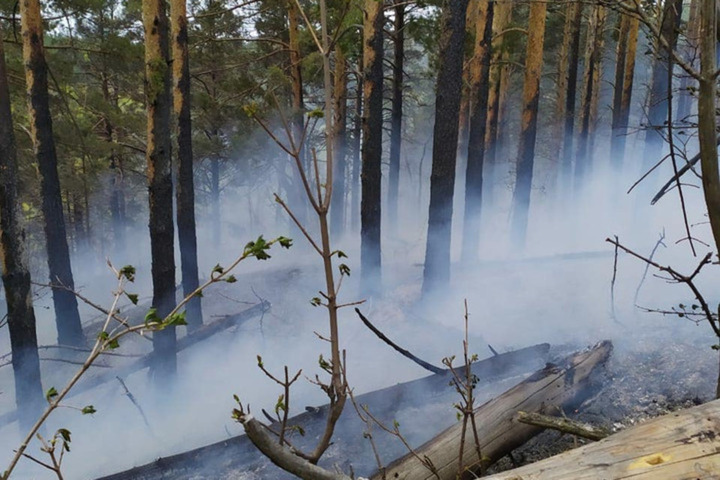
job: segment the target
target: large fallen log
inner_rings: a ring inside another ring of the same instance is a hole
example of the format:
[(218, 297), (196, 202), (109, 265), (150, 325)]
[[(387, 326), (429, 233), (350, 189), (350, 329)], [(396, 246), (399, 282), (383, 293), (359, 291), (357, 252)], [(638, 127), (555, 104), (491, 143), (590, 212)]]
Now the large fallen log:
[(720, 480), (720, 399), (706, 404), (655, 418), (608, 437), (602, 440), (526, 466), (484, 478), (495, 480), (566, 480), (624, 479), (643, 480), (674, 479), (689, 479)]
[[(605, 340), (589, 350), (568, 357), (562, 366), (549, 365), (502, 395), (475, 409), (474, 414), (479, 436), (481, 458), (479, 458), (474, 442), (474, 432), (468, 428), (462, 441), (462, 424), (458, 422), (414, 451), (398, 459), (372, 476), (371, 480), (392, 479), (405, 480), (435, 479), (440, 480), (455, 479), (459, 471), (459, 460), (460, 444), (464, 440), (462, 463), (463, 471), (473, 472), (498, 460), (539, 433), (543, 429), (513, 421), (516, 412), (520, 410), (528, 412), (545, 412), (560, 408), (571, 408), (595, 392), (594, 375), (607, 362), (612, 350), (612, 344)], [(468, 472), (468, 478), (474, 477)]]
[[(159, 459), (153, 462), (98, 479), (103, 480), (152, 480), (170, 478), (177, 480), (212, 478), (229, 478), (220, 473), (234, 470), (243, 471), (262, 470), (262, 478), (269, 479), (290, 477), (276, 470), (269, 471), (262, 465), (265, 461), (245, 435), (240, 435), (213, 444)], [(366, 405), (379, 417), (392, 420), (400, 411), (415, 409), (426, 404), (443, 392), (451, 391), (449, 384), (451, 372), (440, 373), (356, 396), (358, 403)], [(492, 382), (530, 372), (545, 364), (550, 346), (546, 343), (486, 358), (473, 365), (473, 373), (479, 377), (478, 389), (482, 389)], [(347, 453), (349, 443), (363, 445), (362, 432), (363, 426), (355, 413), (348, 409), (341, 418), (336, 429), (337, 437), (333, 439), (339, 450)], [(318, 408), (309, 408), (307, 412), (290, 418), (288, 424), (301, 426), (306, 433), (303, 438), (310, 440), (320, 434), (324, 426), (327, 409), (326, 405)], [(369, 456), (367, 459), (353, 458), (353, 465), (356, 472), (372, 472), (373, 460)], [(393, 438), (389, 438), (386, 453), (396, 447), (400, 455), (403, 447)], [(207, 466), (214, 466), (211, 474), (205, 475)], [(293, 438), (293, 444), (301, 443), (303, 439)], [(367, 461), (367, 466), (363, 467), (362, 461)]]
[[(211, 323), (206, 324), (191, 334), (178, 339), (176, 349), (178, 353), (222, 331), (242, 323), (267, 311), (270, 307), (269, 302), (263, 301), (236, 314), (228, 315)], [(124, 377), (143, 369), (150, 367), (155, 356), (154, 350), (138, 358), (134, 358), (131, 362), (108, 369), (99, 374), (86, 376), (75, 388), (71, 390), (67, 398), (80, 394), (110, 381), (114, 381), (118, 377)], [(13, 410), (0, 416), (0, 427), (7, 425), (17, 419), (17, 411)]]

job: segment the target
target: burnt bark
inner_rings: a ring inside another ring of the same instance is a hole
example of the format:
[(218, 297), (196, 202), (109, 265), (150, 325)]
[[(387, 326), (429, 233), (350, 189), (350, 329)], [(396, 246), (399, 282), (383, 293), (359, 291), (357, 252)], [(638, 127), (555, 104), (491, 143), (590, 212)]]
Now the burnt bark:
[(394, 7), (394, 28), (393, 39), (394, 43), (392, 87), (390, 149), (388, 181), (388, 224), (392, 234), (397, 232), (399, 192), (399, 180), (402, 138), (403, 95), (404, 75), (405, 11), (406, 5), (405, 0), (395, 0)]
[(435, 291), (438, 287), (447, 285), (450, 279), (450, 243), (451, 237), (455, 175), (459, 122), (459, 114), (462, 86), (462, 75), (466, 19), (468, 0), (445, 0), (442, 7), (441, 30), (439, 49), (442, 53), (439, 62), (436, 92), (429, 212), (422, 292), (424, 297)]
[(570, 4), (567, 14), (570, 20), (567, 33), (569, 45), (568, 54), (566, 88), (564, 114), (564, 125), (562, 137), (562, 149), (561, 184), (566, 192), (571, 190), (573, 161), (573, 149), (575, 118), (575, 110), (577, 91), (579, 54), (580, 48), (580, 28), (582, 19), (583, 3), (578, 0)]
[(363, 84), (362, 61), (358, 64), (359, 71), (356, 76), (357, 80), (355, 99), (353, 131), (352, 156), (351, 189), (352, 193), (350, 209), (351, 215), (350, 221), (353, 232), (357, 232), (360, 226), (360, 203), (361, 193), (360, 180), (361, 162), (362, 113), (363, 111)]
[(335, 46), (335, 63), (333, 96), (334, 104), (333, 112), (334, 118), (333, 123), (334, 127), (333, 138), (334, 142), (333, 157), (334, 163), (332, 201), (330, 210), (332, 235), (337, 238), (345, 232), (345, 221), (346, 177), (347, 163), (346, 159), (347, 149), (347, 124), (346, 120), (347, 114), (347, 67), (344, 53), (340, 45)]
[(528, 35), (526, 51), (525, 72), (523, 91), (523, 107), (517, 159), (517, 169), (515, 190), (513, 196), (512, 229), (511, 233), (513, 242), (520, 248), (524, 247), (528, 221), (537, 131), (537, 119), (539, 100), (539, 91), (545, 28), (545, 20), (547, 5), (543, 0), (531, 3), (528, 24)]
[(383, 52), (383, 18), (382, 3), (375, 0), (365, 0), (363, 61), (364, 65), (363, 97), (364, 101), (362, 129), (361, 218), (361, 289), (367, 293), (377, 292), (380, 288), (381, 270), (381, 162), (382, 148)]
[[(145, 88), (147, 108), (147, 143), (146, 154), (149, 190), (149, 225), (151, 244), (153, 292), (152, 304), (161, 319), (173, 309), (175, 302), (175, 271), (174, 248), (173, 200), (170, 123), (171, 113), (171, 68), (169, 62), (169, 27), (164, 0), (144, 0), (142, 14), (145, 36)], [(156, 353), (153, 369), (156, 381), (160, 384), (167, 384), (175, 377), (177, 367), (175, 327), (169, 327), (153, 334), (153, 346)]]
[(24, 248), (25, 234), (22, 224), (17, 191), (17, 153), (13, 129), (13, 125), (3, 43), (3, 33), (0, 28), (0, 259), (2, 263), (2, 278), (7, 306), (7, 321), (10, 337), (15, 388), (15, 396), (21, 428), (29, 430), (43, 410), (43, 395), (37, 346), (36, 323), (32, 301), (31, 280), (27, 265), (27, 260)]
[(42, 201), (43, 225), (46, 238), (50, 284), (60, 284), (64, 287), (53, 289), (53, 297), (58, 335), (58, 343), (63, 345), (82, 346), (85, 341), (82, 330), (77, 301), (73, 292), (74, 286), (60, 186), (57, 157), (54, 139), (48, 92), (48, 69), (43, 49), (43, 34), (39, 0), (21, 0), (20, 5), (22, 24), (23, 50), (30, 128), (40, 176), (40, 185)]
[(611, 160), (616, 171), (621, 171), (623, 163), (633, 84), (639, 26), (639, 19), (622, 14), (618, 41), (614, 91), (613, 104), (611, 151)]
[[(656, 55), (653, 64), (653, 69), (648, 108), (647, 130), (645, 138), (645, 147), (642, 167), (644, 172), (648, 170), (661, 159), (664, 142), (664, 134), (667, 124), (668, 100), (668, 90), (670, 86), (668, 75), (668, 68), (672, 69), (671, 57), (667, 49), (661, 46), (661, 42), (657, 40), (655, 45)], [(683, 0), (667, 0), (663, 9), (661, 29), (661, 34), (672, 50), (677, 46), (677, 28), (682, 11)]]
[[(187, 7), (185, 0), (172, 0), (170, 4), (172, 23), (172, 53), (173, 95), (174, 109), (177, 121), (177, 158), (176, 213), (180, 254), (183, 295), (188, 296), (198, 288), (199, 284), (195, 208), (195, 203), (190, 89), (191, 85), (189, 64), (188, 41)], [(203, 325), (201, 297), (195, 295), (188, 302), (185, 309), (188, 331), (195, 330)]]
[(467, 165), (465, 179), (465, 197), (462, 257), (464, 262), (477, 262), (479, 242), (483, 191), (483, 173), (489, 89), (492, 31), (495, 2), (487, 0), (471, 0), (470, 6), (475, 10), (475, 44), (470, 73), (471, 83), (470, 125), (468, 139)]

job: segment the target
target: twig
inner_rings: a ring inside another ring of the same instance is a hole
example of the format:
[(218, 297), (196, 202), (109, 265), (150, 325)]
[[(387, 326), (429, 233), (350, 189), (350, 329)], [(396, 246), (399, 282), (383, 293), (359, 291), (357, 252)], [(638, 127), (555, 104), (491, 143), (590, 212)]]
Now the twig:
[(443, 374), (448, 372), (445, 369), (439, 368), (417, 357), (408, 351), (399, 346), (387, 337), (379, 330), (362, 314), (358, 308), (355, 308), (355, 311), (358, 315), (363, 323), (379, 338), (405, 357), (411, 360), (427, 370), (435, 374)]
[(516, 420), (522, 423), (540, 427), (553, 429), (565, 433), (574, 435), (591, 440), (597, 441), (609, 436), (609, 432), (597, 427), (593, 427), (567, 418), (550, 416), (538, 413), (518, 411)]
[[(647, 275), (650, 265), (649, 263), (646, 263), (644, 271), (641, 279), (636, 289), (633, 304), (636, 305), (639, 297), (639, 293)], [(665, 233), (664, 228), (658, 240), (652, 250), (648, 259), (652, 260), (659, 246), (667, 248), (664, 243)], [(615, 237), (617, 242), (617, 235), (616, 237)]]
[[(613, 273), (611, 281), (610, 292), (611, 312), (611, 316), (614, 321), (618, 322), (615, 311), (615, 285), (617, 273), (618, 253), (618, 247), (616, 243), (614, 251)], [(615, 241), (617, 242), (618, 238), (619, 237), (615, 236)]]
[(139, 403), (131, 392), (130, 392), (122, 378), (120, 376), (116, 376), (116, 378), (124, 390), (125, 391), (125, 395), (137, 409), (142, 417), (143, 421), (150, 431), (154, 436), (154, 433), (142, 408)]

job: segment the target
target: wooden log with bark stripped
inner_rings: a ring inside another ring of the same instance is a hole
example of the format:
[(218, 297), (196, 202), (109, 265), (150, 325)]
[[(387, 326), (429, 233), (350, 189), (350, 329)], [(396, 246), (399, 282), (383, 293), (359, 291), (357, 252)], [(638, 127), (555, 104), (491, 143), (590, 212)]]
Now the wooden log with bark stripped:
[(590, 480), (605, 478), (643, 480), (672, 479), (687, 479), (720, 480), (720, 399), (706, 404), (652, 419), (599, 441), (523, 467), (486, 477), (489, 480), (557, 480), (561, 479)]
[[(594, 379), (609, 358), (612, 350), (612, 344), (607, 340), (586, 351), (570, 356), (560, 365), (549, 365), (498, 397), (477, 408), (474, 413), (480, 441), (480, 459), (474, 444), (474, 433), (470, 427), (465, 433), (462, 470), (467, 472), (468, 478), (473, 478), (473, 472), (493, 463), (527, 441), (543, 429), (513, 421), (516, 411), (537, 412), (547, 412), (559, 408), (571, 408), (595, 392)], [(459, 471), (459, 456), (462, 426), (459, 422), (447, 429), (414, 451), (396, 460), (382, 470), (375, 473), (370, 480), (392, 479), (405, 480), (455, 479)]]

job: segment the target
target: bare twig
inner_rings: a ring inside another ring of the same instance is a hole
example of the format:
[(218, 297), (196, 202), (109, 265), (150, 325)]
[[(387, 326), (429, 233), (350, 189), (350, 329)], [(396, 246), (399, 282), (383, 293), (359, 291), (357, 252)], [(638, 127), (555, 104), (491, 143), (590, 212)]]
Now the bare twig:
[(518, 411), (516, 420), (523, 423), (544, 428), (550, 428), (565, 433), (574, 435), (591, 440), (597, 441), (606, 437), (610, 434), (601, 428), (589, 426), (566, 418), (544, 415), (539, 413)]

